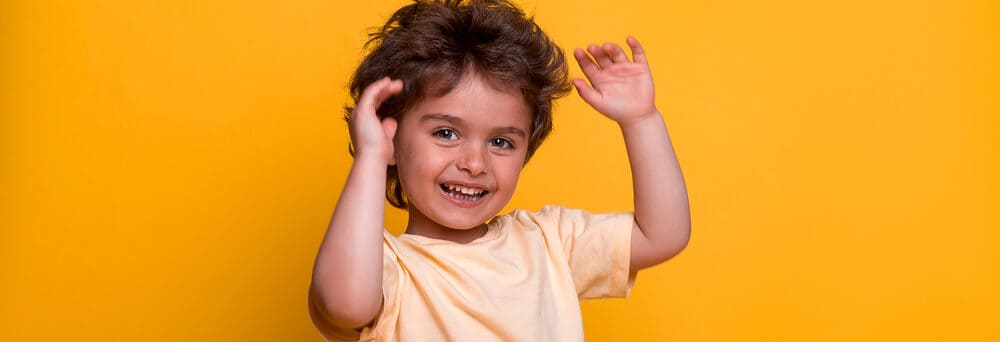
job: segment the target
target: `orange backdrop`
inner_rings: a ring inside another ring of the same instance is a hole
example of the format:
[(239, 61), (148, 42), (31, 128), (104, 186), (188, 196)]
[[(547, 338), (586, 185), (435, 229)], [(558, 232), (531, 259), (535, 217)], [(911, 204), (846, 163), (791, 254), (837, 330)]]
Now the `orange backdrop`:
[[(996, 1), (702, 1), (696, 2), (535, 0), (520, 2), (565, 49), (635, 35), (646, 44), (655, 76), (658, 105), (664, 113), (687, 181), (693, 217), (693, 237), (688, 249), (674, 260), (641, 273), (631, 299), (584, 302), (586, 332), (590, 340), (707, 341), (777, 341), (1000, 340), (998, 198)], [(94, 340), (151, 341), (320, 341), (307, 316), (305, 300), (313, 259), (349, 167), (346, 124), (340, 119), (350, 73), (359, 59), (367, 28), (380, 24), (402, 1), (56, 1), (0, 1), (0, 341)], [(599, 211), (631, 208), (631, 188), (623, 144), (616, 126), (573, 96), (558, 103), (555, 132), (525, 170), (511, 207), (536, 208), (550, 202)], [(390, 231), (401, 232), (406, 213), (388, 212)]]

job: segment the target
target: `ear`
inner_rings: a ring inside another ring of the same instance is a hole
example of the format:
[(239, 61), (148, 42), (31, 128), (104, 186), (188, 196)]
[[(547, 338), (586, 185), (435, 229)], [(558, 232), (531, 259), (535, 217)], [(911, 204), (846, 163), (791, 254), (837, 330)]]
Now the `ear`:
[(396, 165), (395, 152), (395, 136), (398, 126), (396, 119), (391, 117), (385, 117), (381, 122), (385, 135), (387, 146), (389, 146), (391, 151), (390, 156), (391, 156), (388, 162), (388, 165)]

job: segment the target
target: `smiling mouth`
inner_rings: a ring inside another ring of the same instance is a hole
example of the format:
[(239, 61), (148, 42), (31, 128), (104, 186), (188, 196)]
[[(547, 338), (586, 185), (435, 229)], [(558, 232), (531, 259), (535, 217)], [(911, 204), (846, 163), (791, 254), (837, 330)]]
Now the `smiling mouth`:
[(440, 184), (440, 187), (446, 196), (459, 200), (473, 202), (478, 200), (485, 196), (489, 192), (483, 189), (473, 188), (456, 185), (446, 184)]

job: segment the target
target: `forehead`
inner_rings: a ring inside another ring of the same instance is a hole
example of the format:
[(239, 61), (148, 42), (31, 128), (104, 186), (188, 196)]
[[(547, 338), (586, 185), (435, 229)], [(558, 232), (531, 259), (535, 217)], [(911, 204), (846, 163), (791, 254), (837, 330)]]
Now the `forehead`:
[(441, 96), (435, 97), (428, 97), (418, 102), (403, 116), (403, 120), (416, 122), (425, 121), (419, 119), (431, 116), (449, 116), (458, 120), (452, 120), (466, 125), (485, 128), (504, 127), (516, 127), (526, 131), (530, 131), (532, 120), (532, 111), (520, 91), (514, 89), (499, 87), (473, 73), (466, 73), (451, 91)]

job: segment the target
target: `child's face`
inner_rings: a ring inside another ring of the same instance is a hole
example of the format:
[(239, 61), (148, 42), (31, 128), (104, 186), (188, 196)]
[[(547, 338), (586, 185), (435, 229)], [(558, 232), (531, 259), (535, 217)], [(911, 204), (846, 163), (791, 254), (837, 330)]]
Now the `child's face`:
[(474, 73), (467, 73), (452, 91), (441, 97), (425, 99), (403, 114), (394, 141), (394, 154), (401, 184), (409, 204), (410, 220), (407, 233), (440, 238), (446, 238), (480, 226), (493, 217), (507, 204), (513, 195), (526, 154), (532, 125), (531, 110), (519, 92), (500, 91)]

